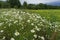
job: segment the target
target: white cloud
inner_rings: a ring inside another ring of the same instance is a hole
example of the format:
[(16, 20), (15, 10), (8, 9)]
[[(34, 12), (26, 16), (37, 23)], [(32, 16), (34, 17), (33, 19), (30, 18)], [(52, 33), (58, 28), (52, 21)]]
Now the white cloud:
[(24, 1), (27, 1), (27, 3), (36, 3), (34, 4), (39, 3), (45, 3), (49, 2), (60, 1), (58, 0), (20, 0), (22, 4)]
[[(31, 3), (35, 4), (40, 3), (45, 3), (49, 2), (60, 1), (60, 0), (24, 0), (20, 0), (23, 5), (23, 2), (26, 1), (27, 3)], [(6, 1), (4, 0), (0, 0), (1, 1)]]

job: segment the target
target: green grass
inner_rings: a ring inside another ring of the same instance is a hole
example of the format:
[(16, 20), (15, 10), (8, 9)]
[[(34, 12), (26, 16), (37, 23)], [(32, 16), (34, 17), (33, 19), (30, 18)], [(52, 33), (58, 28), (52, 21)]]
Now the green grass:
[(44, 17), (49, 20), (56, 21), (60, 22), (60, 10), (26, 10), (26, 12), (34, 13), (38, 13), (39, 14), (43, 17)]

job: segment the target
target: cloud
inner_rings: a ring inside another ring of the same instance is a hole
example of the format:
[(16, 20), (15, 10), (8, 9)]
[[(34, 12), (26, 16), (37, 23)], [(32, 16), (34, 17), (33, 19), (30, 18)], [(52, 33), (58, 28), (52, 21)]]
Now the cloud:
[(26, 1), (28, 3), (38, 4), (39, 3), (44, 3), (51, 2), (58, 1), (60, 0), (20, 0), (22, 4), (24, 1)]
[[(47, 3), (48, 2), (60, 1), (60, 0), (20, 0), (20, 2), (23, 4), (24, 1), (26, 1), (29, 4), (29, 3), (38, 4), (38, 3)], [(2, 1), (6, 1), (6, 0), (2, 0)], [(1, 1), (1, 0), (0, 0)]]

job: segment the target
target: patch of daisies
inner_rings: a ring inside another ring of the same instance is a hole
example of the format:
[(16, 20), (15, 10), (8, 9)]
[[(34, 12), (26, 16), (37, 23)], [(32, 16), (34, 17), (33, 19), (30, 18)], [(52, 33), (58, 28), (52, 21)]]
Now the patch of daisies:
[(56, 31), (60, 31), (60, 27), (59, 29), (60, 25), (59, 22), (55, 22), (51, 23), (50, 21), (47, 21), (45, 17), (41, 17), (40, 14), (34, 13), (32, 13), (24, 12), (18, 9), (3, 9), (1, 10), (0, 11), (0, 39), (3, 40), (47, 40), (48, 39), (49, 40), (52, 34), (50, 34), (54, 32), (52, 31), (58, 32)]

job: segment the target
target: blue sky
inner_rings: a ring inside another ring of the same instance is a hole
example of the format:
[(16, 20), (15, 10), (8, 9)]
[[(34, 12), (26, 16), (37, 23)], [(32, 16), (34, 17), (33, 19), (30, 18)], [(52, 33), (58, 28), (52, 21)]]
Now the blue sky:
[(22, 4), (24, 1), (26, 1), (28, 3), (38, 4), (39, 3), (47, 3), (56, 1), (60, 1), (60, 0), (24, 0), (20, 0)]

